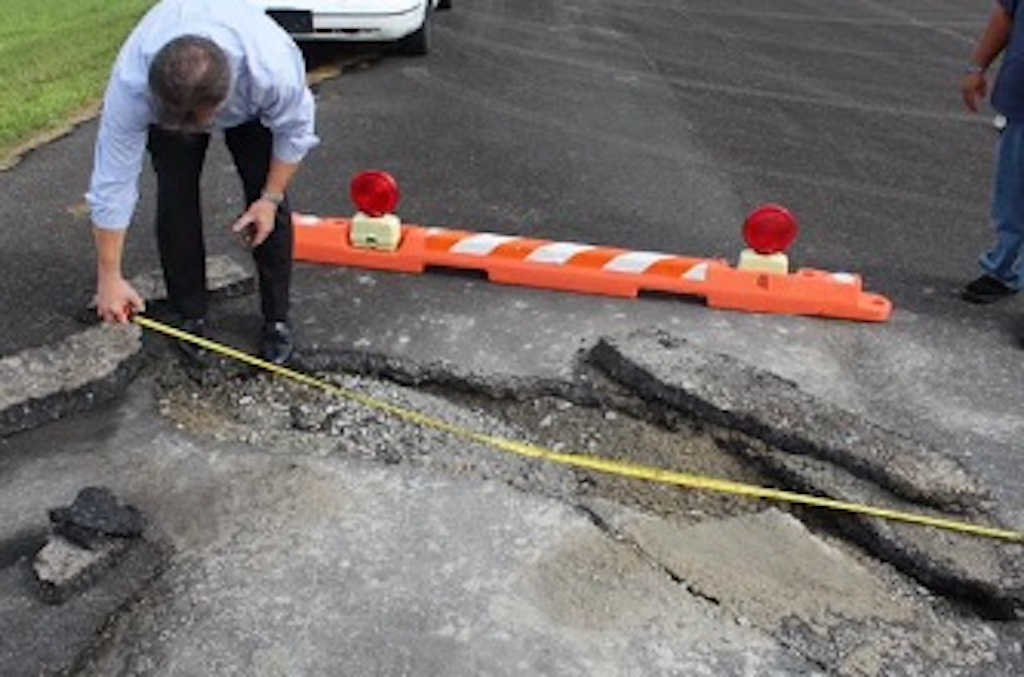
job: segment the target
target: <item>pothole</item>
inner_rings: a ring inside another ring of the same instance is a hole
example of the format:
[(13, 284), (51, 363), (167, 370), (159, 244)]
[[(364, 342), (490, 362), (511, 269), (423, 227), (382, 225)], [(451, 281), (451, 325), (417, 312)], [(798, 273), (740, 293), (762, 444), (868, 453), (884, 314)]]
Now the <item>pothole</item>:
[[(689, 418), (669, 408), (655, 406), (594, 375), (584, 403), (546, 394), (526, 399), (497, 398), (474, 390), (451, 387), (409, 387), (371, 376), (344, 374), (318, 374), (325, 384), (354, 395), (354, 399), (266, 374), (255, 374), (223, 364), (198, 376), (169, 361), (157, 367), (159, 410), (178, 427), (200, 437), (245, 443), (274, 454), (324, 456), (338, 455), (372, 462), (414, 465), (462, 477), (502, 481), (518, 489), (578, 503), (589, 498), (603, 499), (684, 525), (760, 512), (768, 502), (728, 493), (693, 489), (568, 467), (522, 456), (387, 412), (389, 406), (460, 430), (532, 445), (551, 451), (582, 455), (753, 486), (787, 488), (756, 462), (756, 456), (770, 451), (763, 442)], [(819, 534), (863, 561), (877, 559), (843, 536), (820, 511), (779, 502), (775, 506), (798, 517)]]
[[(336, 455), (384, 464), (406, 464), (460, 477), (501, 481), (516, 488), (582, 505), (589, 499), (600, 499), (684, 526), (762, 512), (766, 502), (732, 494), (697, 490), (567, 467), (523, 457), (409, 421), (354, 400), (269, 375), (255, 375), (217, 368), (198, 380), (171, 361), (157, 370), (159, 411), (181, 429), (200, 437), (245, 443), (273, 454), (326, 457)], [(499, 398), (449, 387), (412, 388), (370, 376), (319, 374), (325, 383), (362, 397), (478, 433), (537, 446), (546, 449), (757, 486), (777, 486), (777, 480), (731, 448), (743, 442), (740, 435), (691, 420), (667, 408), (654, 407), (594, 375), (594, 389), (585, 404), (550, 395), (521, 400)], [(801, 519), (820, 537), (863, 564), (882, 567), (883, 574), (897, 581), (896, 573), (799, 506), (775, 505)]]
[[(246, 443), (269, 454), (341, 457), (374, 463), (400, 464), (469, 479), (503, 482), (519, 490), (548, 496), (580, 507), (600, 527), (631, 545), (693, 594), (728, 610), (730, 602), (719, 599), (720, 588), (703, 589), (675, 570), (590, 506), (606, 501), (637, 515), (656, 516), (684, 529), (695, 527), (713, 531), (765, 510), (766, 502), (729, 494), (695, 490), (571, 468), (510, 453), (367, 405), (367, 399), (477, 434), (532, 444), (554, 451), (586, 455), (758, 486), (776, 486), (779, 482), (728, 447), (737, 443), (736, 435), (629, 396), (612, 385), (594, 382), (592, 392), (578, 401), (547, 395), (521, 400), (495, 398), (454, 388), (408, 387), (374, 377), (345, 374), (319, 374), (324, 382), (355, 395), (354, 399), (268, 375), (253, 375), (230, 369), (215, 369), (198, 382), (173, 362), (157, 363), (158, 400), (161, 413), (178, 427), (198, 437)], [(836, 550), (875, 576), (891, 603), (908, 608), (912, 621), (889, 623), (883, 619), (837, 619), (834, 636), (786, 615), (786, 600), (778, 600), (784, 624), (761, 628), (799, 653), (829, 665), (900, 655), (912, 664), (924, 666), (950, 660), (948, 653), (967, 646), (966, 664), (989, 664), (1002, 660), (996, 655), (1020, 646), (1015, 638), (996, 639), (997, 630), (945, 601), (886, 563), (811, 520), (803, 520), (814, 539)], [(900, 637), (895, 646), (856, 658), (865, 637), (887, 637)], [(804, 510), (778, 503), (777, 507), (804, 518)], [(835, 674), (860, 674), (857, 670), (842, 668)], [(742, 586), (726, 594), (743, 595)]]
[[(685, 524), (758, 512), (765, 506), (747, 498), (668, 485), (571, 468), (524, 457), (421, 424), (340, 396), (272, 376), (219, 373), (200, 384), (172, 365), (159, 376), (161, 412), (181, 428), (200, 436), (248, 443), (275, 453), (296, 453), (323, 456), (338, 454), (383, 463), (400, 463), (429, 467), (457, 475), (504, 481), (521, 490), (577, 501), (586, 498), (598, 498)], [(585, 406), (559, 397), (541, 396), (528, 401), (500, 400), (465, 392), (412, 389), (365, 376), (333, 375), (321, 377), (341, 389), (465, 430), (546, 449), (751, 484), (769, 483), (766, 475), (721, 448), (712, 432), (677, 418), (666, 422), (663, 412), (650, 412), (648, 419), (605, 406)]]

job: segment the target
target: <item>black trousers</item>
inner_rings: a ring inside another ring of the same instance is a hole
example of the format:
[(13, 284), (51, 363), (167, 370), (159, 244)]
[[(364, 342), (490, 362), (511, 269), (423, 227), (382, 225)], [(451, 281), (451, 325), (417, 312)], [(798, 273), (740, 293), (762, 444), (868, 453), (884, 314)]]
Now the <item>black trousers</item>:
[[(156, 233), (159, 252), (170, 306), (184, 318), (196, 319), (206, 316), (208, 301), (200, 180), (210, 137), (209, 133), (184, 133), (151, 126), (148, 137), (148, 148), (157, 179)], [(287, 199), (279, 207), (273, 232), (253, 253), (258, 276), (263, 318), (267, 322), (287, 322), (290, 300), (293, 248), (293, 231), (290, 208)], [(272, 155), (272, 133), (257, 120), (225, 130), (225, 139), (242, 183), (246, 207), (259, 198), (268, 174)]]

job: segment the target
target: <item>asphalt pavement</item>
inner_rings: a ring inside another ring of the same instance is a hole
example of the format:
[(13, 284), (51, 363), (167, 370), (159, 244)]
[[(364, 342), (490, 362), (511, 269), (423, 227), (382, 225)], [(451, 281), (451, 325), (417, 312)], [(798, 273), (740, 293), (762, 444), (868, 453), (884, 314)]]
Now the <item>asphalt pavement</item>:
[[(518, 674), (1020, 674), (1020, 544), (887, 520), (739, 498), (707, 507), (669, 493), (637, 495), (632, 480), (621, 485), (558, 465), (516, 457), (226, 363), (199, 374), (182, 368), (165, 338), (133, 328), (92, 327), (79, 319), (91, 284), (91, 241), (82, 201), (96, 125), (90, 122), (24, 157), (0, 182), (1, 246), (7, 270), (0, 367), (0, 586), (0, 671), (4, 674)], [(557, 447), (686, 470), (714, 461), (707, 471), (850, 502), (1014, 530), (1024, 529), (1019, 463), (1021, 352), (1000, 328), (1013, 321), (1021, 302), (937, 313), (898, 304), (890, 322), (875, 324), (718, 311), (685, 299), (622, 300), (513, 288), (459, 275), (410, 276), (301, 264), (295, 274), (296, 368), (362, 393), (502, 438), (539, 440)], [(427, 89), (451, 104), (452, 87), (434, 61), (384, 60), (317, 85), (325, 142), (296, 192), (311, 211), (343, 213), (352, 134), (361, 134), (359, 157), (383, 164), (430, 125), (402, 118)], [(146, 536), (55, 606), (40, 598), (31, 567), (50, 534), (49, 513), (89, 486), (105, 486), (148, 517)], [(212, 312), (214, 338), (247, 351), (253, 347), (256, 305), (246, 253), (215, 227), (209, 228), (220, 294)], [(479, 206), (462, 183), (437, 202), (410, 195), (408, 221), (469, 227), (498, 213), (515, 196), (486, 193)], [(237, 210), (236, 186), (223, 148), (213, 147), (207, 176), (211, 227)], [(152, 239), (141, 223), (133, 230), (128, 264), (160, 315)], [(481, 37), (450, 21), (438, 31), (440, 58), (464, 58), (464, 40)], [(653, 455), (652, 430), (674, 433), (662, 455)], [(502, 108), (492, 101), (476, 109), (459, 97), (470, 120)], [(576, 439), (560, 439), (570, 413), (583, 417)], [(430, 150), (438, 164), (453, 163), (440, 140)], [(504, 412), (511, 401), (534, 413), (518, 420)], [(480, 184), (526, 181), (495, 173)], [(140, 222), (152, 211), (146, 182)], [(405, 119), (391, 138), (372, 136)]]

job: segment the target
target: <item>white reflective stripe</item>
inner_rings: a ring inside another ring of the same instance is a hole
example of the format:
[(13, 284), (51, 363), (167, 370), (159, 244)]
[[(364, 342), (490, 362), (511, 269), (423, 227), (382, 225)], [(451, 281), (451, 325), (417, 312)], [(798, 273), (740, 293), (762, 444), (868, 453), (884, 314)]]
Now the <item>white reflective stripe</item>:
[(293, 213), (293, 219), (296, 224), (303, 226), (316, 226), (321, 220), (319, 216), (307, 214)]
[(857, 280), (857, 276), (855, 274), (842, 272), (838, 272), (831, 275), (834, 280), (839, 283), (851, 285), (856, 284)]
[(495, 234), (485, 233), (481, 233), (461, 240), (451, 247), (449, 251), (452, 253), (479, 256), (484, 256), (488, 255), (501, 245), (520, 238)]
[(709, 265), (706, 261), (692, 266), (683, 276), (684, 279), (699, 282), (706, 282), (708, 275)]
[(604, 265), (602, 269), (608, 271), (626, 273), (641, 273), (646, 271), (649, 267), (658, 262), (675, 257), (662, 253), (639, 251), (634, 251), (621, 254), (617, 256)]
[(553, 264), (564, 264), (577, 254), (583, 252), (595, 249), (594, 245), (572, 243), (554, 242), (542, 246), (533, 251), (525, 260), (526, 262)]

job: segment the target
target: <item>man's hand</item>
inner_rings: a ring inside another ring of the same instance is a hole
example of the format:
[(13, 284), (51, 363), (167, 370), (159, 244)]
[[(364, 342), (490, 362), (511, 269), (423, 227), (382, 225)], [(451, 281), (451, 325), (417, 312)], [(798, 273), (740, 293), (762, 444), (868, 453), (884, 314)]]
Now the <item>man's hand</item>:
[(978, 112), (980, 103), (986, 98), (988, 91), (988, 87), (986, 78), (984, 73), (968, 73), (963, 76), (961, 82), (961, 89), (963, 101), (968, 109), (973, 112)]
[(128, 282), (119, 276), (104, 276), (99, 278), (97, 284), (97, 292), (95, 297), (97, 314), (103, 321), (120, 324), (130, 322), (133, 314), (146, 311), (143, 299)]
[(275, 219), (278, 206), (274, 202), (261, 198), (251, 204), (247, 210), (232, 226), (232, 230), (241, 237), (246, 244), (254, 248), (262, 244), (270, 235), (273, 231), (275, 226)]
[(97, 257), (97, 288), (95, 300), (97, 314), (102, 320), (113, 323), (125, 323), (130, 321), (132, 314), (145, 311), (145, 305), (142, 298), (122, 276), (121, 261), (125, 238), (125, 229), (102, 229), (94, 226), (93, 230)]
[(1008, 45), (1013, 28), (1013, 17), (1003, 3), (995, 3), (983, 33), (970, 59), (969, 70), (961, 79), (961, 90), (964, 103), (971, 112), (978, 112), (980, 103), (988, 96), (988, 87), (985, 72)]

